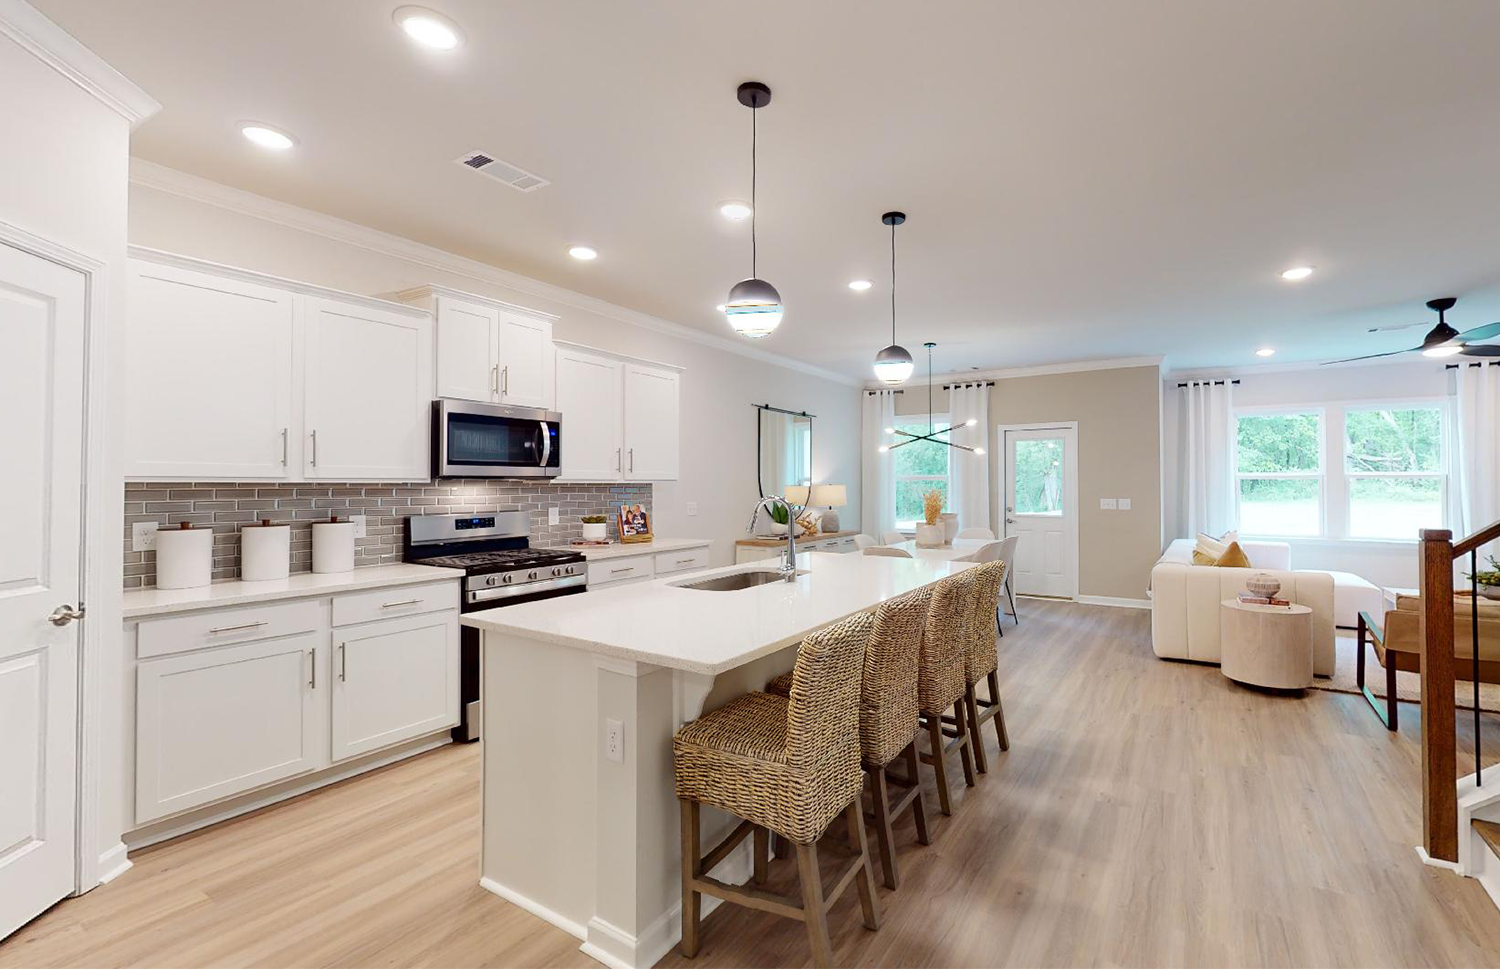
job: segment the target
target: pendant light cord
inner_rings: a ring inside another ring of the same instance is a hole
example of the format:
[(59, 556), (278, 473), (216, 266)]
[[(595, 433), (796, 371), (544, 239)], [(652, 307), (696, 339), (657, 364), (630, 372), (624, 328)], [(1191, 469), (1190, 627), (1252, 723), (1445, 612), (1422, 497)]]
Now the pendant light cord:
[(929, 434), (935, 434), (935, 422), (933, 412), (933, 376), (932, 353), (932, 346), (929, 342), (927, 349), (929, 361), (929, 385), (928, 389), (929, 405)]
[(891, 228), (891, 301), (892, 335), (891, 344), (896, 345), (896, 250), (895, 233), (896, 225), (892, 221)]
[(758, 278), (758, 250), (756, 236), (756, 220), (757, 210), (756, 195), (758, 126), (757, 122), (758, 108), (752, 106), (752, 199), (751, 203), (752, 233), (752, 278)]

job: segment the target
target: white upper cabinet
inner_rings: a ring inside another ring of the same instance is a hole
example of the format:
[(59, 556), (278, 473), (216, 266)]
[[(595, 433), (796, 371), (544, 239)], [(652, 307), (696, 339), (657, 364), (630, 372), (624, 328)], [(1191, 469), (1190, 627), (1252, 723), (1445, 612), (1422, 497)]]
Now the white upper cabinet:
[(125, 475), (202, 479), (284, 478), (296, 467), (293, 392), (295, 310), (293, 293), (253, 281), (133, 259), (129, 269), (125, 339), (121, 340), (126, 358)]
[(632, 363), (624, 365), (624, 440), (625, 450), (624, 477), (628, 480), (676, 480), (679, 472), (679, 372)]
[(431, 473), (428, 458), (432, 393), (431, 318), (403, 309), (384, 310), (325, 298), (307, 297), (305, 315), (305, 406), (304, 475), (310, 479), (352, 480), (356, 479), (423, 480)]
[(397, 294), (397, 300), (429, 310), (436, 319), (436, 390), (439, 397), (550, 409), (554, 409), (552, 338), (554, 316), (513, 304), (427, 285)]
[(579, 481), (674, 480), (678, 477), (680, 425), (680, 371), (672, 367), (629, 360), (592, 349), (560, 343), (556, 346), (556, 408), (562, 415), (562, 479)]
[(558, 346), (556, 353), (556, 381), (557, 409), (562, 415), (561, 449), (561, 476), (569, 481), (614, 481), (622, 478), (623, 458), (621, 407), (622, 364), (617, 360), (567, 346)]

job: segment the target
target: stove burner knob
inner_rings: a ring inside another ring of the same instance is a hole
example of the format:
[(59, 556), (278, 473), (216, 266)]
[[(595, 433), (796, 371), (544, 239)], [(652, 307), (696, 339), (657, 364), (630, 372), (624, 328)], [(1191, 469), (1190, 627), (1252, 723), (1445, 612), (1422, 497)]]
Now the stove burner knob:
[(562, 569), (555, 567), (552, 568), (550, 573), (552, 577), (558, 577), (562, 575)]
[(495, 585), (496, 581), (496, 577), (492, 575), (486, 577), (485, 582), (486, 586), (491, 586)]
[(508, 584), (512, 583), (513, 579), (513, 575), (508, 573), (501, 577), (501, 582), (504, 584)]
[(527, 576), (528, 580), (535, 580), (539, 577), (537, 571), (534, 570), (529, 572)]

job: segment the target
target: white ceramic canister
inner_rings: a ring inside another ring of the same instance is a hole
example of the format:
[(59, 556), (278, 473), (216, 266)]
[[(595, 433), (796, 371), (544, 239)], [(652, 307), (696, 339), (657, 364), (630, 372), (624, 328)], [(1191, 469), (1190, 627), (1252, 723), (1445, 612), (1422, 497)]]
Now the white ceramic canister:
[(197, 528), (183, 523), (180, 527), (159, 529), (155, 536), (156, 559), (156, 584), (159, 589), (181, 589), (202, 587), (210, 585), (212, 570), (212, 529), (205, 527)]
[(266, 519), (256, 524), (246, 526), (240, 530), (241, 554), (241, 579), (245, 581), (264, 581), (288, 578), (289, 572), (290, 536), (291, 527), (287, 524), (273, 524)]
[(944, 531), (941, 524), (930, 524), (920, 523), (915, 526), (915, 543), (918, 548), (939, 548), (943, 546)]
[(354, 522), (340, 521), (335, 516), (326, 521), (315, 522), (312, 526), (312, 572), (317, 573), (339, 573), (352, 571), (354, 567)]
[(955, 513), (943, 513), (940, 517), (940, 524), (942, 525), (944, 533), (944, 544), (948, 546), (952, 544), (959, 530), (959, 516)]

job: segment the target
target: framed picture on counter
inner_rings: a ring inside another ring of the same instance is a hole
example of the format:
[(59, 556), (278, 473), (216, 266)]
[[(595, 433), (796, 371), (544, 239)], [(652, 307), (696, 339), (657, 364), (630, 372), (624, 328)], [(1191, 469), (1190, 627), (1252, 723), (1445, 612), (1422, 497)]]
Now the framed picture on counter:
[(648, 511), (640, 504), (621, 504), (619, 511), (619, 534), (622, 543), (647, 542), (652, 541), (652, 536)]

